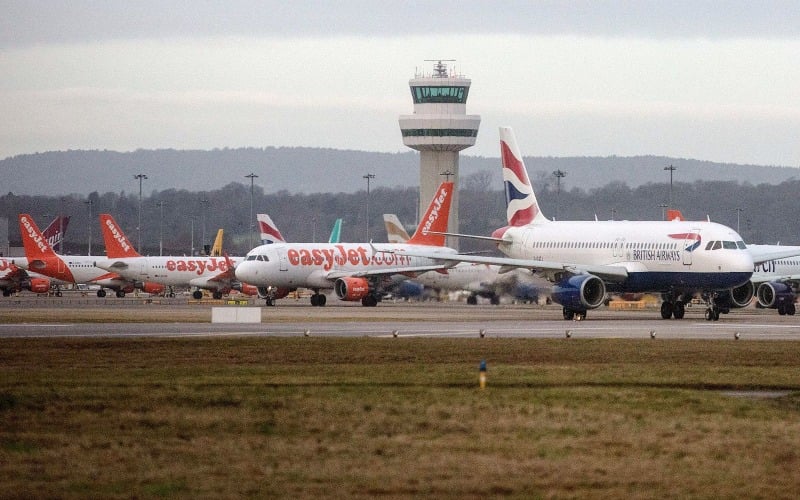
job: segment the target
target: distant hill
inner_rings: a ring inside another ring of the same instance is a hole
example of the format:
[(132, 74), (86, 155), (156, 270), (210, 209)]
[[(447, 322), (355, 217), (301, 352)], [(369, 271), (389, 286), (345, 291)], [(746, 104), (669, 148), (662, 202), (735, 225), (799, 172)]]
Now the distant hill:
[[(148, 176), (143, 185), (145, 195), (155, 190), (182, 189), (193, 191), (215, 190), (232, 182), (250, 184), (244, 176), (252, 172), (259, 176), (255, 181), (267, 194), (284, 190), (293, 193), (335, 192), (355, 192), (367, 188), (362, 176), (368, 172), (377, 175), (370, 185), (390, 187), (413, 186), (418, 183), (419, 158), (417, 152), (385, 153), (300, 147), (267, 147), (208, 150), (140, 150), (128, 152), (74, 150), (20, 155), (0, 160), (0, 176), (3, 180), (2, 193), (55, 196), (71, 194), (86, 195), (92, 192), (138, 192), (138, 183), (133, 176), (141, 172)], [(675, 165), (674, 182), (723, 180), (759, 184), (776, 184), (800, 176), (800, 168), (730, 164), (655, 156), (613, 157), (525, 157), (531, 176), (546, 177), (557, 168), (568, 173), (562, 181), (562, 189), (594, 189), (615, 181), (635, 187), (652, 182), (663, 183), (670, 178), (662, 167)], [(483, 170), (490, 172), (492, 185), (499, 189), (501, 185), (499, 159), (462, 155), (460, 161), (462, 178)]]

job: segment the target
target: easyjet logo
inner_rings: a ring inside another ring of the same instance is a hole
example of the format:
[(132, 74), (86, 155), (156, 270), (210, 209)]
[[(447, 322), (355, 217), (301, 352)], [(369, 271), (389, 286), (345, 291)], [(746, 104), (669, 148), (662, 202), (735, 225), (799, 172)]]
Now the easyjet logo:
[(446, 188), (442, 188), (440, 191), (438, 196), (434, 199), (434, 203), (422, 229), (422, 234), (427, 235), (431, 227), (438, 219), (440, 215), (440, 211), (448, 193)]
[(110, 232), (114, 240), (118, 242), (120, 246), (126, 253), (130, 252), (131, 248), (127, 241), (127, 239), (112, 221), (107, 219), (106, 221), (106, 225)]
[(36, 244), (38, 248), (41, 253), (46, 253), (48, 249), (47, 244), (38, 232), (33, 226), (31, 222), (27, 217), (23, 216), (20, 220), (29, 238)]
[(206, 272), (213, 272), (217, 271), (224, 272), (229, 268), (225, 259), (209, 258), (211, 259), (183, 259), (167, 260), (166, 265), (167, 271), (194, 272), (199, 276), (203, 275)]
[(348, 264), (353, 266), (384, 265), (391, 265), (410, 264), (411, 257), (404, 255), (378, 253), (371, 255), (366, 247), (362, 246), (347, 248), (343, 245), (338, 244), (328, 248), (317, 249), (291, 248), (287, 249), (287, 257), (290, 264), (294, 266), (322, 266), (323, 270), (328, 271), (336, 265), (341, 266)]

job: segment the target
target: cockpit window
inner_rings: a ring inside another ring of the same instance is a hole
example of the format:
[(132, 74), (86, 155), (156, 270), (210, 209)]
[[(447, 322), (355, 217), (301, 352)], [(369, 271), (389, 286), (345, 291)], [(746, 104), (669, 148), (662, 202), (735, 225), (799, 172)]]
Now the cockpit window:
[(258, 255), (258, 260), (261, 261), (268, 262), (269, 260), (267, 256), (265, 255)]
[(723, 248), (726, 249), (737, 249), (737, 247), (736, 242), (732, 241), (723, 241)]
[(714, 247), (713, 245), (712, 250), (717, 250), (722, 248), (722, 243), (719, 241), (715, 241), (714, 243)]
[(736, 242), (739, 249), (746, 249), (746, 244), (741, 240), (740, 240)]
[(714, 244), (714, 241), (712, 240), (708, 242), (705, 248), (705, 250), (711, 250)]
[(247, 261), (251, 261), (256, 260), (257, 256), (255, 255), (248, 255), (246, 258)]

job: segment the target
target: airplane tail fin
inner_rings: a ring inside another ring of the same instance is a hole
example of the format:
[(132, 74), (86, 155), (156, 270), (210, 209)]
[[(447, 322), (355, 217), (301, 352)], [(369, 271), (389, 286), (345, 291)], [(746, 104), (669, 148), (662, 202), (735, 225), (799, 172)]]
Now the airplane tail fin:
[(112, 259), (116, 258), (137, 257), (141, 256), (128, 239), (113, 217), (109, 214), (99, 214), (104, 243), (105, 245), (107, 258)]
[(217, 233), (215, 240), (210, 253), (210, 256), (222, 256), (222, 248), (224, 231), (221, 227)]
[(537, 201), (525, 166), (512, 129), (508, 127), (500, 127), (500, 142), (502, 165), (502, 170), (507, 206), (507, 218), (509, 226), (522, 226), (534, 222), (543, 222), (547, 220), (541, 212)]
[(432, 234), (435, 233), (443, 233), (447, 231), (450, 209), (454, 187), (454, 182), (442, 182), (438, 188), (429, 206), (420, 222), (418, 227), (415, 232), (414, 236), (409, 239), (407, 243), (412, 244), (434, 246), (445, 246), (445, 234)]
[(259, 227), (261, 240), (262, 244), (281, 243), (286, 243), (284, 238), (268, 214), (257, 214), (257, 219)]
[(44, 261), (51, 257), (56, 255), (52, 248), (45, 239), (32, 217), (28, 214), (19, 214), (19, 219), (20, 231), (24, 249), (28, 261), (40, 260)]
[(410, 238), (410, 236), (405, 229), (396, 214), (383, 214), (384, 222), (387, 233), (388, 243), (406, 243)]
[(666, 220), (669, 221), (676, 220), (680, 221), (684, 221), (685, 220), (683, 216), (681, 211), (677, 209), (667, 209), (666, 214)]
[(333, 226), (332, 231), (329, 238), (328, 243), (339, 243), (341, 238), (341, 234), (342, 218), (337, 218)]
[(70, 220), (70, 216), (65, 216), (61, 215), (56, 217), (42, 233), (43, 236), (50, 246), (55, 249), (63, 240)]

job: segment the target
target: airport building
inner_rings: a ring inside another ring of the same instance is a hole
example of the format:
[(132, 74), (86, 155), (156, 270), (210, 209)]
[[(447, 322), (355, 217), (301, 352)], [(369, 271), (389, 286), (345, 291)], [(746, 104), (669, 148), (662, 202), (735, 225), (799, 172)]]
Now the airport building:
[[(466, 115), (466, 103), (468, 98), (471, 80), (448, 67), (445, 60), (433, 61), (433, 72), (429, 74), (417, 74), (409, 82), (414, 105), (414, 114), (399, 116), (399, 123), (405, 145), (420, 152), (419, 214), (424, 213), (439, 184), (448, 179), (455, 182), (456, 191), (453, 196), (448, 227), (448, 232), (459, 232), (458, 218), (459, 152), (475, 144), (480, 123), (480, 115)], [(448, 246), (458, 247), (454, 238), (448, 238)]]

